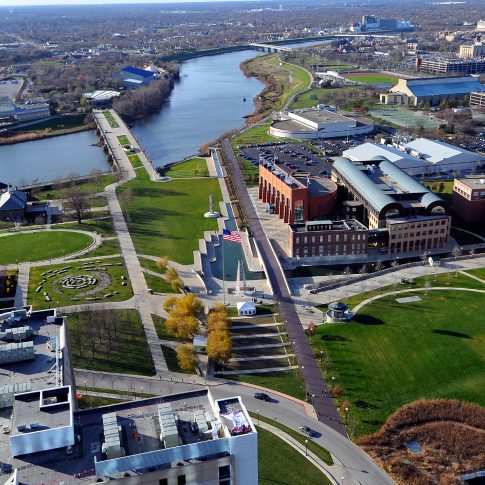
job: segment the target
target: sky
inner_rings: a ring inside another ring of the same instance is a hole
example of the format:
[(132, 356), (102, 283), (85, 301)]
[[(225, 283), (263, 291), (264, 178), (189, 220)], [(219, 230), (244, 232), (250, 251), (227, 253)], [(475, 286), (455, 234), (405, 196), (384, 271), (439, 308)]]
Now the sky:
[(212, 1), (222, 1), (220, 0), (144, 0), (140, 1), (134, 0), (0, 0), (0, 6), (27, 6), (50, 5), (66, 5), (89, 4), (123, 4), (146, 3), (175, 3), (199, 1), (209, 2)]

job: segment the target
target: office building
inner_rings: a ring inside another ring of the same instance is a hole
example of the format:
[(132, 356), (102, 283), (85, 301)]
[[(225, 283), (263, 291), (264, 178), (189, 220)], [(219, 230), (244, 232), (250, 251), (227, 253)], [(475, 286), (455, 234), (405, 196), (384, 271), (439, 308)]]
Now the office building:
[(485, 56), (485, 44), (482, 42), (477, 42), (470, 45), (461, 45), (459, 52), (459, 57), (463, 59), (470, 59), (477, 58)]
[(276, 137), (286, 138), (309, 139), (325, 139), (357, 135), (369, 133), (374, 130), (374, 122), (364, 119), (354, 119), (326, 109), (303, 109), (305, 110), (292, 111), (279, 113), (275, 118), (270, 127), (270, 134)]
[(481, 91), (483, 92), (474, 92), (470, 94), (470, 106), (473, 107), (478, 107), (485, 108), (485, 91)]
[(399, 79), (398, 83), (394, 86), (386, 93), (381, 94), (380, 99), (381, 103), (395, 105), (408, 105), (416, 107), (423, 103), (428, 103), (431, 105), (439, 105), (441, 101), (450, 99), (461, 100), (468, 97), (471, 92), (481, 92), (485, 91), (485, 86), (481, 84), (478, 78), (469, 76), (463, 77), (426, 78), (410, 79)]
[(419, 71), (437, 75), (460, 75), (479, 74), (485, 72), (485, 58), (465, 59), (448, 59), (430, 58), (428, 59), (421, 59), (419, 63)]
[(380, 237), (380, 244), (385, 245), (390, 254), (401, 253), (418, 252), (443, 248), (449, 244), (451, 220), (447, 203), (391, 162), (380, 157), (366, 162), (353, 162), (347, 158), (341, 157), (335, 160), (332, 171), (332, 180), (338, 184), (341, 198), (362, 203), (363, 209), (361, 222), (375, 232), (374, 237)]
[(478, 177), (470, 177), (468, 178), (462, 178), (454, 180), (452, 207), (454, 212), (465, 221), (469, 223), (477, 223), (485, 221), (485, 179)]
[(440, 174), (452, 172), (471, 172), (485, 165), (485, 157), (478, 154), (453, 145), (436, 140), (432, 140), (424, 138), (419, 138), (415, 140), (404, 142), (396, 142), (390, 145), (367, 143), (345, 150), (342, 155), (353, 161), (370, 161), (377, 157), (388, 160), (411, 176), (422, 175)]

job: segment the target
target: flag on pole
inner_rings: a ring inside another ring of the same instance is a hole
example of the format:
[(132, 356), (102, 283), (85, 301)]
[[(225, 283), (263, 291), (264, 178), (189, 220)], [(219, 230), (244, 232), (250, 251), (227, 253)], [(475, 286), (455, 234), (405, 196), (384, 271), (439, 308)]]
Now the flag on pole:
[(237, 232), (224, 229), (223, 232), (223, 240), (231, 241), (234, 242), (238, 243), (242, 243), (242, 241), (241, 237)]

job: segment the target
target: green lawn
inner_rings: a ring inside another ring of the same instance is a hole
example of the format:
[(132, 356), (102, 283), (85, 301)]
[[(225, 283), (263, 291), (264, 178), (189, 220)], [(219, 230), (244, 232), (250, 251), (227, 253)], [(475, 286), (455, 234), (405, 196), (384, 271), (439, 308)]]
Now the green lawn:
[(174, 178), (207, 177), (209, 174), (206, 159), (198, 157), (195, 157), (180, 163), (178, 163), (169, 167), (163, 171), (163, 176)]
[(110, 111), (108, 110), (102, 111), (105, 118), (108, 122), (111, 128), (119, 128), (119, 124), (118, 123), (112, 115)]
[(129, 144), (129, 140), (127, 136), (125, 135), (119, 135), (121, 136), (117, 136), (118, 142), (122, 145), (127, 145)]
[(306, 400), (306, 395), (305, 386), (298, 369), (288, 371), (273, 373), (249, 374), (243, 374), (227, 376), (228, 379), (239, 381), (264, 387), (295, 397), (301, 400)]
[(441, 398), (458, 399), (485, 405), (485, 375), (483, 371), (485, 363), (485, 330), (483, 326), (482, 308), (485, 303), (485, 295), (469, 292), (435, 291), (415, 293), (423, 300), (414, 303), (400, 304), (395, 301), (396, 296), (385, 297), (363, 307), (353, 321), (345, 324), (328, 324), (320, 326), (312, 342), (316, 355), (324, 348), (330, 357), (327, 379), (334, 375), (336, 384), (345, 391), (339, 401), (347, 400), (352, 404), (348, 415), (356, 421), (356, 435), (371, 433), (381, 426), (387, 417), (404, 404), (423, 398)]
[(298, 109), (316, 107), (320, 102), (321, 97), (325, 95), (326, 91), (320, 88), (314, 88), (302, 93), (298, 94), (294, 99), (290, 106), (291, 109)]
[(395, 77), (378, 73), (363, 73), (361, 74), (350, 74), (343, 76), (353, 81), (371, 84), (392, 84), (397, 82), (397, 78)]
[(484, 280), (485, 280), (485, 268), (476, 268), (478, 269), (467, 270), (466, 273), (469, 273), (475, 276)]
[(143, 167), (143, 164), (137, 154), (132, 154), (127, 156), (134, 169), (135, 168)]
[(132, 196), (128, 206), (122, 203), (129, 229), (138, 253), (160, 257), (165, 256), (172, 260), (182, 264), (193, 264), (193, 251), (198, 249), (198, 239), (203, 237), (204, 230), (214, 230), (218, 227), (216, 220), (204, 218), (204, 213), (208, 211), (209, 203), (209, 195), (213, 194), (216, 207), (222, 198), (218, 180), (212, 179), (176, 180), (164, 183), (151, 182), (145, 171), (138, 170), (136, 178), (119, 188), (120, 193), (130, 189)]
[(163, 277), (159, 277), (148, 273), (144, 273), (144, 275), (148, 288), (152, 290), (155, 293), (179, 293), (174, 291), (172, 287)]
[(326, 485), (331, 483), (323, 473), (310, 462), (303, 455), (277, 436), (257, 426), (258, 436), (258, 472), (260, 485), (268, 484), (289, 485)]
[(163, 345), (161, 346), (167, 365), (169, 372), (174, 372), (188, 374), (196, 374), (196, 371), (190, 371), (180, 368), (178, 362), (177, 355), (177, 351), (167, 346)]
[(80, 224), (76, 223), (63, 223), (51, 225), (53, 229), (77, 229), (89, 231), (98, 233), (104, 237), (112, 237), (116, 235), (111, 217), (107, 218), (90, 220), (85, 220)]
[[(277, 428), (284, 432), (303, 445), (305, 445), (305, 441), (308, 437), (300, 432), (285, 425), (279, 422), (251, 411), (250, 414), (253, 419), (253, 423), (259, 425), (258, 421), (264, 422)], [(308, 447), (308, 450), (312, 452), (329, 466), (332, 466), (334, 463), (332, 458), (330, 452), (309, 438)]]
[(0, 264), (11, 264), (16, 262), (35, 261), (47, 260), (53, 258), (74, 253), (88, 247), (93, 241), (91, 237), (85, 234), (61, 231), (53, 231), (51, 232), (36, 232), (24, 234), (16, 234), (0, 237)]
[[(50, 265), (31, 268), (30, 272), (28, 302), (33, 305), (36, 310), (58, 306), (65, 306), (94, 302), (87, 299), (100, 297), (95, 302), (122, 301), (129, 299), (133, 296), (131, 285), (127, 277), (126, 267), (118, 265), (124, 261), (120, 258), (110, 258), (97, 261), (79, 262), (73, 261), (58, 265)], [(79, 276), (82, 275), (92, 275), (98, 280), (96, 284), (82, 289), (67, 289), (59, 284), (59, 280), (66, 276)], [(47, 274), (41, 275), (50, 270), (58, 270), (69, 266), (73, 266), (65, 272), (49, 278)], [(49, 302), (45, 301), (44, 291), (48, 294), (53, 301)], [(81, 266), (94, 266), (94, 269), (81, 269)], [(42, 288), (37, 292), (36, 290), (41, 284)], [(114, 264), (114, 266), (102, 266), (107, 264)], [(112, 294), (105, 299), (105, 294)], [(89, 290), (90, 294), (83, 294)], [(126, 285), (121, 284), (126, 281)], [(41, 283), (42, 279), (46, 281)]]
[(89, 252), (81, 256), (81, 258), (90, 258), (90, 257), (94, 258), (102, 256), (112, 256), (121, 254), (121, 248), (118, 239), (110, 239), (112, 240), (102, 241), (100, 246)]
[(166, 271), (166, 269), (161, 269), (157, 266), (156, 261), (147, 258), (139, 257), (139, 261), (142, 268), (148, 269), (157, 273), (164, 274)]
[(53, 131), (76, 128), (84, 125), (85, 114), (81, 114), (79, 115), (75, 115), (63, 116), (50, 119), (26, 126), (22, 127), (12, 127), (12, 131), (31, 132), (46, 130), (51, 130)]
[[(85, 369), (140, 375), (154, 375), (154, 367), (139, 314), (136, 310), (105, 310), (107, 311), (83, 312), (70, 314), (67, 320), (70, 335), (73, 363), (74, 367)], [(111, 353), (109, 348), (111, 343)]]
[(78, 407), (81, 409), (85, 409), (96, 408), (101, 406), (105, 406), (119, 403), (124, 401), (118, 399), (105, 397), (96, 396), (88, 395), (82, 395), (78, 400)]

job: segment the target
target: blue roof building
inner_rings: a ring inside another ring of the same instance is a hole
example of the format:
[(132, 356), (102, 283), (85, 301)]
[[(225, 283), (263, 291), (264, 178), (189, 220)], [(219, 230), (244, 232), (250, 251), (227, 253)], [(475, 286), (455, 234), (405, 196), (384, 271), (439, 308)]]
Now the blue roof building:
[(124, 86), (130, 89), (135, 89), (147, 85), (155, 79), (156, 79), (156, 74), (150, 70), (141, 69), (132, 66), (128, 66), (121, 69), (119, 76), (122, 81)]

